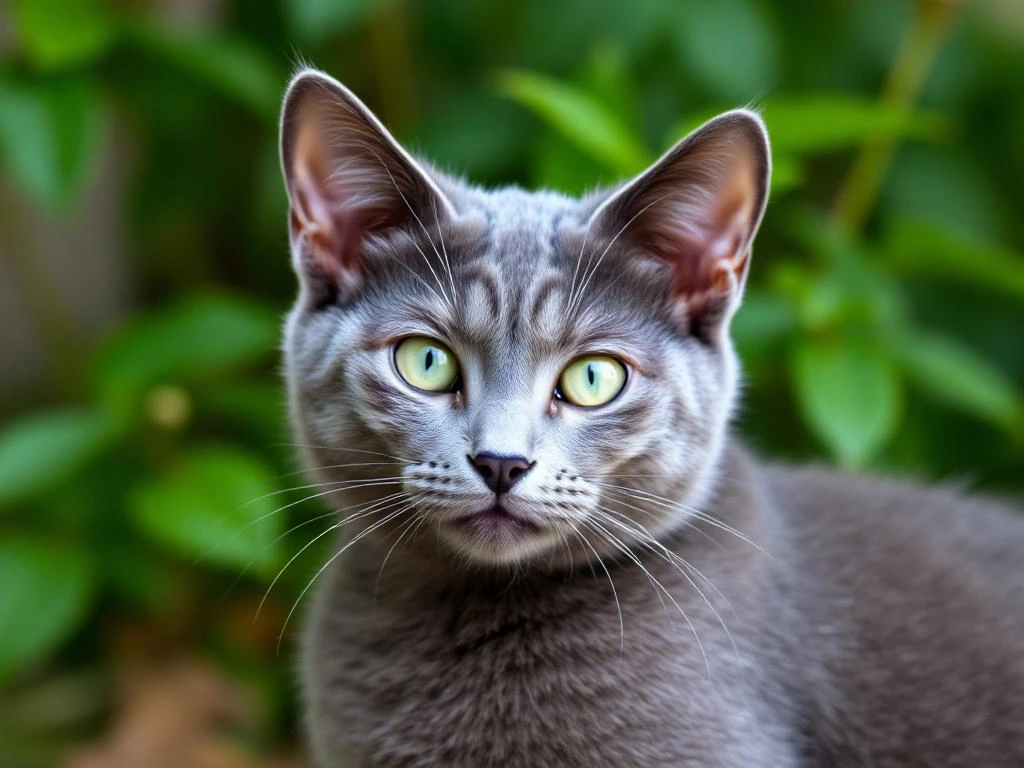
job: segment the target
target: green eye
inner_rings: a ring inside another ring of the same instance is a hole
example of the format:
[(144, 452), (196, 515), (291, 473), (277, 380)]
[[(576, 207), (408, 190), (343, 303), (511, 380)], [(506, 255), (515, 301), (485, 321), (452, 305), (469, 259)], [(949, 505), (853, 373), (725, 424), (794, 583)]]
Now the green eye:
[(558, 391), (567, 401), (577, 406), (590, 407), (602, 405), (614, 399), (622, 390), (626, 381), (626, 368), (620, 361), (608, 356), (594, 355), (580, 358), (570, 364), (562, 373), (559, 380)]
[(434, 392), (450, 391), (458, 378), (459, 370), (458, 362), (452, 353), (438, 341), (425, 337), (412, 337), (399, 342), (395, 349), (394, 356), (396, 368), (404, 380), (412, 386), (425, 391)]

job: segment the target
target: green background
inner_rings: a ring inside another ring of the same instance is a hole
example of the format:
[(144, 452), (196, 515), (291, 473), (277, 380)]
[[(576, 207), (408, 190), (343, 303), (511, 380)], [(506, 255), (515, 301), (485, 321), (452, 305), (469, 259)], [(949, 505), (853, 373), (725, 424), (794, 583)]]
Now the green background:
[[(101, 2), (97, 0), (13, 0), (0, 10), (0, 194), (0, 250), (0, 272), (42, 362), (28, 373), (13, 351), (0, 391), (0, 765), (46, 766), (115, 742), (131, 682), (170, 664), (197, 664), (245, 705), (230, 717), (202, 727), (229, 765), (292, 765), (296, 726), (293, 674), (296, 626), (283, 620), (324, 554), (312, 546), (266, 591), (283, 564), (328, 523), (298, 473), (283, 408), (277, 362), (278, 325), (295, 289), (287, 258), (286, 207), (275, 147), (277, 110), (288, 74), (307, 61), (334, 74), (357, 92), (412, 150), (479, 183), (545, 186), (576, 193), (637, 172), (684, 133), (721, 109), (747, 104), (762, 111), (771, 132), (776, 173), (744, 307), (734, 327), (748, 380), (738, 425), (758, 451), (783, 458), (828, 460), (850, 470), (897, 473), (1019, 496), (1024, 484), (1024, 7), (1013, 0), (858, 0), (849, 2), (728, 0), (520, 0), (516, 2), (371, 0)], [(81, 322), (75, 300), (106, 287), (104, 272), (73, 281), (56, 265), (74, 262), (99, 225), (88, 213), (99, 200), (114, 212), (116, 253), (106, 268), (124, 284), (120, 302), (98, 326)], [(53, 233), (62, 246), (43, 253), (39, 234)]]

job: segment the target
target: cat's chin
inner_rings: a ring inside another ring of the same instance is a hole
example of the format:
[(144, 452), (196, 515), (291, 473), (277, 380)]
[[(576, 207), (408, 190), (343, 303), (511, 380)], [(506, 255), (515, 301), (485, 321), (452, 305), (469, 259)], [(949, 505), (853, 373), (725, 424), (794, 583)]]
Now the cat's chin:
[(454, 519), (443, 524), (440, 530), (442, 539), (461, 556), (478, 563), (488, 565), (510, 565), (528, 560), (548, 551), (557, 540), (557, 535), (528, 519), (496, 505)]

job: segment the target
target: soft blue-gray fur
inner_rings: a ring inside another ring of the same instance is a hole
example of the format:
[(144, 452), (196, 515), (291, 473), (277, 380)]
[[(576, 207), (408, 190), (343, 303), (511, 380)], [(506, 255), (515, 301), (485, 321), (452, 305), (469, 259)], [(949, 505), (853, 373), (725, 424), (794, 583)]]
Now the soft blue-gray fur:
[[(579, 200), (516, 189), (484, 191), (438, 173), (409, 157), (353, 95), (324, 74), (304, 70), (288, 89), (282, 121), (282, 159), (291, 202), (292, 254), (301, 292), (287, 323), (285, 349), (293, 423), (317, 489), (337, 512), (337, 553), (320, 573), (303, 654), (304, 701), (311, 747), (318, 766), (1024, 766), (1024, 525), (1007, 508), (951, 493), (806, 469), (775, 468), (750, 458), (727, 431), (739, 377), (727, 325), (740, 300), (769, 177), (767, 141), (760, 119), (746, 111), (727, 113), (684, 140), (644, 174), (623, 187)], [(602, 408), (581, 409), (552, 396), (561, 369), (582, 354), (598, 352), (621, 358), (629, 368), (625, 391)], [(438, 338), (458, 357), (463, 377), (457, 392), (430, 395), (407, 386), (393, 365), (393, 344), (409, 335)], [(533, 468), (501, 499), (509, 514), (530, 522), (530, 532), (452, 524), (492, 504), (495, 498), (466, 458), (483, 452), (528, 457)]]

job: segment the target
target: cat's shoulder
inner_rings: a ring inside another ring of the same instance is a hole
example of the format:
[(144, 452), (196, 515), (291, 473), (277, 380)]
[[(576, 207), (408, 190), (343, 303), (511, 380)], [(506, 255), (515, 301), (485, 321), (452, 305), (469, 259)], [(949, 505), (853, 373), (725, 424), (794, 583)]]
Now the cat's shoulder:
[(757, 460), (756, 472), (773, 502), (799, 513), (810, 514), (819, 519), (839, 518), (861, 527), (858, 522), (878, 522), (879, 518), (891, 519), (895, 525), (934, 527), (938, 525), (968, 530), (992, 528), (1008, 528), (1024, 535), (1024, 502), (972, 490), (966, 481), (934, 481), (881, 474), (868, 474), (838, 469), (820, 464), (795, 465), (781, 462)]
[(953, 579), (961, 584), (976, 582), (987, 591), (997, 586), (1024, 588), (1024, 570), (1020, 566), (1024, 543), (1024, 504), (986, 494), (971, 492), (961, 484), (930, 484), (910, 479), (859, 474), (816, 465), (795, 466), (782, 463), (757, 461), (756, 472), (766, 498), (784, 528), (798, 557), (828, 580), (848, 572), (852, 580), (861, 581), (871, 575), (889, 584), (909, 586), (918, 581)]

